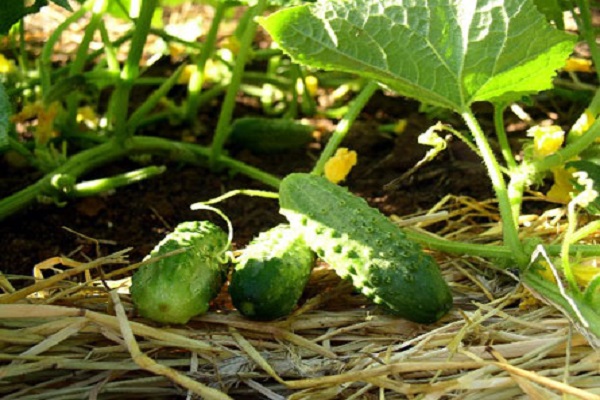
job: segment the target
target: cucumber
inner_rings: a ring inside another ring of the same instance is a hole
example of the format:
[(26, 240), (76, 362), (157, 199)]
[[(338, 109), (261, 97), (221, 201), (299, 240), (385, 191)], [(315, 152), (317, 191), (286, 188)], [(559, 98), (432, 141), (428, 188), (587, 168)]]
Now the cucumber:
[(424, 253), (418, 244), (409, 240), (403, 232), (379, 211), (369, 206), (366, 201), (322, 177), (301, 173), (293, 173), (284, 178), (280, 186), (280, 211), (288, 220), (292, 229), (301, 233), (307, 244), (343, 278), (350, 279), (355, 287), (376, 303), (381, 305), (391, 313), (415, 322), (424, 323), (433, 323), (447, 313), (452, 306), (452, 296), (438, 266), (432, 257)]
[(282, 224), (259, 234), (244, 250), (242, 254), (236, 261), (229, 287), (229, 292), (234, 306), (246, 317), (257, 320), (273, 320), (290, 314), (301, 296), (308, 281), (315, 259), (315, 255), (305, 243), (301, 236), (293, 231), (288, 224)]
[(256, 153), (274, 153), (301, 148), (310, 142), (312, 138), (313, 127), (294, 120), (284, 119), (278, 119), (255, 117), (244, 117), (234, 121), (230, 129), (229, 138), (232, 143), (248, 149)]
[(210, 301), (218, 294), (226, 278), (228, 263), (224, 261), (224, 256), (229, 247), (227, 234), (219, 227), (208, 221), (189, 221), (181, 223), (156, 246), (144, 260), (165, 256), (157, 261), (140, 267), (133, 276), (130, 291), (132, 300), (138, 312), (142, 316), (161, 323), (185, 324), (193, 317), (208, 311)]

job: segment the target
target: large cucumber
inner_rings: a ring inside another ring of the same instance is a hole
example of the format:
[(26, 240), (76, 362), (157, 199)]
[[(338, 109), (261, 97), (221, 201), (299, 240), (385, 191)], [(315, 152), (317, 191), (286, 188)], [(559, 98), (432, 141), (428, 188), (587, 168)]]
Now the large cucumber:
[(452, 297), (448, 286), (441, 274), (439, 267), (432, 257), (424, 253), (418, 244), (409, 240), (403, 232), (379, 211), (371, 207), (361, 198), (321, 177), (295, 172), (283, 179), (280, 188), (280, 202), (281, 212), (288, 220), (292, 228), (301, 233), (306, 243), (342, 277), (350, 279), (355, 287), (376, 303), (382, 305), (392, 313), (416, 322), (431, 323), (440, 319), (452, 306)]
[(229, 291), (234, 306), (245, 316), (251, 319), (262, 320), (271, 320), (288, 315), (296, 305), (308, 281), (314, 262), (314, 254), (306, 244), (300, 235), (292, 230), (288, 224), (282, 224), (259, 234), (246, 248), (236, 261), (229, 287)]
[(228, 235), (219, 227), (208, 221), (190, 221), (181, 223), (152, 250), (145, 260), (165, 256), (152, 263), (140, 267), (132, 277), (131, 294), (132, 300), (140, 315), (158, 322), (183, 324), (193, 317), (207, 311), (211, 300), (218, 294), (226, 278), (228, 263), (224, 261), (224, 254), (228, 249)]

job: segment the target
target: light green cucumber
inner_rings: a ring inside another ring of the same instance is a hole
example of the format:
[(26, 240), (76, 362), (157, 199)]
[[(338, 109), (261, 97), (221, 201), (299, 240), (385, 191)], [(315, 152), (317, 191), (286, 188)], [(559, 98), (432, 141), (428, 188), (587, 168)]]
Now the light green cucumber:
[(225, 260), (225, 254), (229, 246), (227, 234), (219, 227), (208, 221), (191, 221), (181, 223), (156, 246), (144, 260), (165, 256), (156, 261), (140, 267), (132, 277), (131, 298), (139, 314), (144, 317), (163, 323), (183, 324), (188, 322), (191, 318), (207, 311), (211, 300), (215, 298), (226, 279), (228, 264)]
[(409, 240), (403, 231), (377, 210), (371, 207), (361, 198), (319, 176), (294, 172), (283, 179), (280, 188), (280, 211), (288, 220), (292, 229), (301, 233), (307, 244), (343, 278), (349, 279), (362, 293), (394, 314), (418, 323), (433, 323), (447, 313), (452, 306), (452, 296), (437, 264), (431, 256), (423, 252), (418, 244)]

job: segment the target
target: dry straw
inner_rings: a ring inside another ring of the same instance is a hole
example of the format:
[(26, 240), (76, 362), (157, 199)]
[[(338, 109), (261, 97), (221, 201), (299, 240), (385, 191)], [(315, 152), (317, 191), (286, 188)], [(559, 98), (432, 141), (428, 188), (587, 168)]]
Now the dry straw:
[[(50, 259), (40, 267), (62, 270), (16, 291), (16, 277), (0, 276), (0, 363), (0, 395), (4, 399), (171, 399), (176, 398), (233, 399), (403, 399), (407, 398), (514, 399), (522, 398), (543, 399), (567, 398), (600, 399), (600, 353), (594, 350), (561, 313), (551, 306), (538, 303), (512, 277), (482, 259), (435, 254), (454, 293), (455, 309), (435, 325), (420, 325), (382, 314), (323, 264), (315, 269), (301, 307), (287, 319), (269, 323), (247, 321), (220, 299), (209, 313), (183, 326), (160, 326), (137, 317), (128, 296), (127, 279), (140, 264), (126, 265), (126, 250), (84, 264), (61, 258)], [(466, 198), (448, 197), (426, 215), (411, 216), (410, 222), (446, 238), (494, 243), (500, 236), (495, 205)], [(523, 235), (557, 237), (563, 229), (563, 216), (554, 209), (540, 216), (524, 216)]]

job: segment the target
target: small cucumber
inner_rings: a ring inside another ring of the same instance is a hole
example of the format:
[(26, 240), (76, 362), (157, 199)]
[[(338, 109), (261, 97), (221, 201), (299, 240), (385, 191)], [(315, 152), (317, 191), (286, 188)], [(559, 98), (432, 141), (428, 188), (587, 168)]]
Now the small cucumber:
[(361, 198), (319, 176), (294, 172), (282, 180), (280, 187), (280, 211), (288, 220), (292, 229), (300, 232), (307, 244), (343, 278), (350, 279), (355, 287), (368, 297), (394, 314), (418, 323), (431, 323), (440, 319), (452, 306), (452, 297), (448, 286), (441, 274), (439, 267), (431, 256), (424, 253), (418, 244), (409, 240), (403, 232), (379, 211), (371, 207)]
[(313, 127), (294, 120), (265, 118), (257, 117), (244, 117), (234, 121), (229, 134), (229, 138), (232, 143), (248, 149), (257, 153), (273, 153), (300, 148), (310, 142), (312, 138)]
[(181, 223), (156, 246), (144, 260), (165, 256), (157, 261), (140, 267), (133, 276), (130, 292), (134, 304), (140, 315), (158, 322), (183, 324), (193, 317), (208, 311), (210, 300), (216, 297), (226, 278), (228, 265), (224, 260), (224, 254), (228, 249), (228, 236), (222, 229), (208, 221), (191, 221)]
[(292, 230), (288, 224), (282, 224), (261, 233), (245, 248), (242, 254), (238, 259), (230, 281), (229, 292), (234, 306), (245, 316), (251, 319), (262, 320), (272, 320), (289, 314), (296, 305), (308, 281), (315, 259), (314, 254), (299, 235)]

